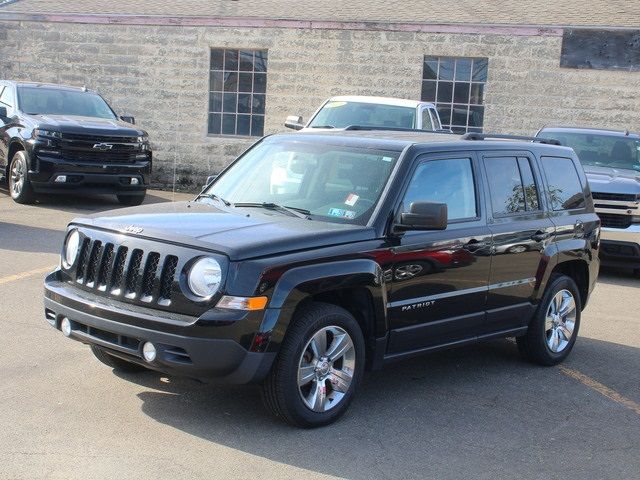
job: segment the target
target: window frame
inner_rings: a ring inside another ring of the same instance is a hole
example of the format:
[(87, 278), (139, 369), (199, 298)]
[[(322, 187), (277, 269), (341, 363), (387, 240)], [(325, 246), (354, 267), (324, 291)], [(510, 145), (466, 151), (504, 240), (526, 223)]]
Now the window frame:
[[(421, 165), (430, 161), (441, 160), (456, 160), (467, 159), (470, 161), (473, 179), (476, 209), (476, 216), (457, 219), (447, 221), (447, 231), (449, 227), (456, 228), (466, 228), (470, 226), (469, 224), (481, 222), (485, 225), (484, 219), (483, 192), (481, 175), (477, 158), (474, 151), (453, 151), (444, 153), (421, 153), (416, 156), (407, 172), (403, 183), (400, 189), (394, 205), (394, 219), (397, 220), (402, 212), (401, 207), (403, 205), (406, 193), (417, 170)], [(426, 231), (408, 231), (404, 234), (424, 234)]]
[[(581, 212), (586, 211), (588, 204), (588, 196), (585, 191), (586, 186), (583, 182), (579, 171), (576, 166), (576, 161), (580, 164), (578, 160), (568, 156), (562, 156), (550, 154), (541, 154), (539, 158), (540, 164), (540, 168), (544, 177), (545, 183), (546, 181), (545, 195), (548, 207), (550, 213), (558, 215), (564, 212)], [(544, 166), (544, 158), (555, 158), (564, 159), (570, 161), (574, 169), (578, 179), (584, 201), (584, 206), (568, 209), (562, 208), (557, 211), (554, 207), (553, 202), (549, 195), (550, 187), (551, 184), (548, 177), (546, 168)]]
[[(213, 138), (225, 138), (258, 139), (264, 136), (266, 116), (266, 106), (268, 75), (268, 65), (269, 49), (257, 47), (238, 48), (232, 47), (209, 47), (209, 53), (208, 84), (206, 128), (206, 136)], [(251, 92), (239, 92), (240, 74), (249, 72), (252, 76)], [(238, 77), (235, 91), (228, 91), (224, 89), (224, 76), (228, 73), (236, 73)], [(251, 70), (241, 70), (240, 52), (250, 52), (254, 53)], [(224, 114), (235, 116), (235, 133), (223, 133)], [(238, 52), (237, 63), (237, 69), (226, 69), (226, 51)], [(250, 102), (249, 113), (238, 112), (239, 102), (239, 94), (250, 95)], [(238, 116), (249, 116), (249, 134), (238, 134)], [(225, 111), (224, 98), (225, 94), (235, 94), (235, 106), (233, 111)], [(264, 112), (260, 113), (253, 113), (253, 104), (255, 95), (261, 95), (263, 99)], [(263, 74), (265, 81), (264, 92), (255, 92), (255, 73)], [(212, 72), (221, 72), (223, 76), (222, 90), (214, 90)], [(220, 115), (220, 133), (210, 131), (211, 115)], [(222, 51), (222, 69), (213, 68), (213, 51)], [(221, 95), (220, 111), (212, 111), (211, 107), (214, 93)], [(262, 117), (262, 128), (258, 134), (253, 134), (253, 117)], [(256, 70), (256, 52), (263, 54), (264, 70)]]
[[(473, 132), (482, 132), (484, 129), (486, 106), (485, 102), (486, 88), (488, 80), (489, 57), (481, 57), (449, 56), (443, 55), (424, 55), (421, 83), (421, 92), (420, 96), (422, 101), (433, 103), (437, 109), (439, 105), (445, 105), (449, 107), (449, 122), (442, 121), (442, 128), (461, 130), (464, 127), (464, 133)], [(465, 126), (453, 123), (453, 113), (456, 106), (464, 106), (466, 110)], [(468, 84), (468, 90), (466, 102), (457, 102), (455, 97), (456, 93), (456, 84)], [(457, 78), (457, 69), (458, 61), (469, 61), (469, 76), (465, 79)], [(451, 84), (451, 95), (448, 101), (439, 101), (440, 83)], [(445, 78), (440, 76), (440, 67), (443, 62), (453, 62), (451, 78)], [(476, 107), (482, 107), (482, 119), (479, 125), (470, 125), (470, 119)], [(435, 78), (426, 77), (426, 64), (436, 62)], [(473, 97), (474, 85), (479, 85), (482, 92), (481, 97), (477, 102), (472, 102)], [(425, 84), (434, 83), (433, 98), (426, 95)], [(474, 79), (474, 74), (476, 62), (484, 64), (480, 68), (481, 75), (480, 79)]]
[(0, 83), (0, 98), (1, 98), (5, 91), (9, 90), (12, 97), (13, 105), (11, 105), (1, 100), (0, 99), (0, 104), (1, 104), (7, 108), (7, 116), (12, 117), (17, 110), (17, 98), (16, 93), (11, 84)]
[[(544, 185), (546, 190), (546, 184), (542, 183), (535, 166), (536, 165), (535, 158), (532, 154), (527, 152), (500, 151), (487, 152), (482, 154), (482, 166), (487, 182), (487, 207), (493, 219), (497, 219), (526, 216), (529, 215), (537, 215), (544, 212), (544, 207), (540, 190), (540, 185)], [(487, 167), (487, 160), (493, 158), (514, 158), (521, 180), (523, 183), (522, 174), (519, 164), (519, 159), (524, 159), (528, 161), (536, 188), (538, 203), (538, 208), (535, 210), (527, 210), (509, 213), (496, 213), (493, 209), (493, 195), (490, 180), (490, 176)]]

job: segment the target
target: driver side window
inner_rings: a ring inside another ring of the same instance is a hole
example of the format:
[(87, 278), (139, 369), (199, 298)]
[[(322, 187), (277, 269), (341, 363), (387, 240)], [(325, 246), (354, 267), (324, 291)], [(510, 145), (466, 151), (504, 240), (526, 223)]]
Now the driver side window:
[(457, 159), (446, 159), (430, 160), (422, 163), (418, 166), (413, 175), (403, 201), (403, 207), (405, 211), (409, 210), (411, 203), (421, 201), (425, 202), (446, 203), (448, 207), (448, 220), (452, 221), (473, 218), (477, 218), (476, 195), (472, 163), (470, 158), (461, 158)]

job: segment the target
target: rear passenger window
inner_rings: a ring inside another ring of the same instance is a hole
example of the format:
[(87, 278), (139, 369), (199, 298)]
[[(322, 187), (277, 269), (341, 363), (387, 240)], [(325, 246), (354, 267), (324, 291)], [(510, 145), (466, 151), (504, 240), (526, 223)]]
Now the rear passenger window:
[(477, 217), (475, 185), (471, 161), (468, 157), (460, 159), (453, 159), (431, 160), (420, 164), (413, 175), (403, 201), (405, 210), (409, 210), (411, 203), (419, 201), (426, 201), (438, 203), (446, 203), (448, 208), (448, 221)]
[(538, 192), (528, 158), (506, 157), (496, 157), (494, 158), (485, 158), (484, 162), (486, 168), (489, 185), (492, 208), (494, 215), (507, 215), (522, 212), (539, 210)]
[(556, 157), (542, 157), (542, 162), (549, 185), (549, 192), (553, 209), (557, 211), (571, 209), (584, 208), (586, 203), (583, 192), (583, 188), (577, 171), (573, 162), (570, 158)]

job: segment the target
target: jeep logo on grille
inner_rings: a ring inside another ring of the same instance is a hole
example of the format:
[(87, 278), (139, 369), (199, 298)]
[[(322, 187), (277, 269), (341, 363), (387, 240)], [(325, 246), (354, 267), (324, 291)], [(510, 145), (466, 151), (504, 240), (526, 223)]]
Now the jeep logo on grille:
[(93, 145), (93, 149), (104, 151), (110, 150), (114, 147), (113, 146), (112, 144), (104, 143), (98, 143)]
[(143, 232), (143, 228), (136, 226), (132, 225), (128, 225), (130, 226), (125, 227), (125, 231), (129, 233), (139, 234)]

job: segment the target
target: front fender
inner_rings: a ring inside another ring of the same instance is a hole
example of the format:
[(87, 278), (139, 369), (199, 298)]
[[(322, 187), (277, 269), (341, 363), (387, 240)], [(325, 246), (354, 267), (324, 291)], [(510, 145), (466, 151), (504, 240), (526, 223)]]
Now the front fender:
[(366, 288), (370, 294), (373, 304), (374, 318), (370, 319), (371, 330), (376, 337), (384, 335), (388, 328), (386, 309), (387, 298), (383, 272), (380, 266), (375, 261), (364, 259), (352, 260), (297, 267), (287, 271), (280, 278), (274, 288), (269, 307), (266, 311), (260, 330), (259, 335), (268, 335), (270, 341), (267, 351), (277, 351), (286, 333), (298, 305), (306, 299), (315, 295), (328, 292), (356, 288)]

